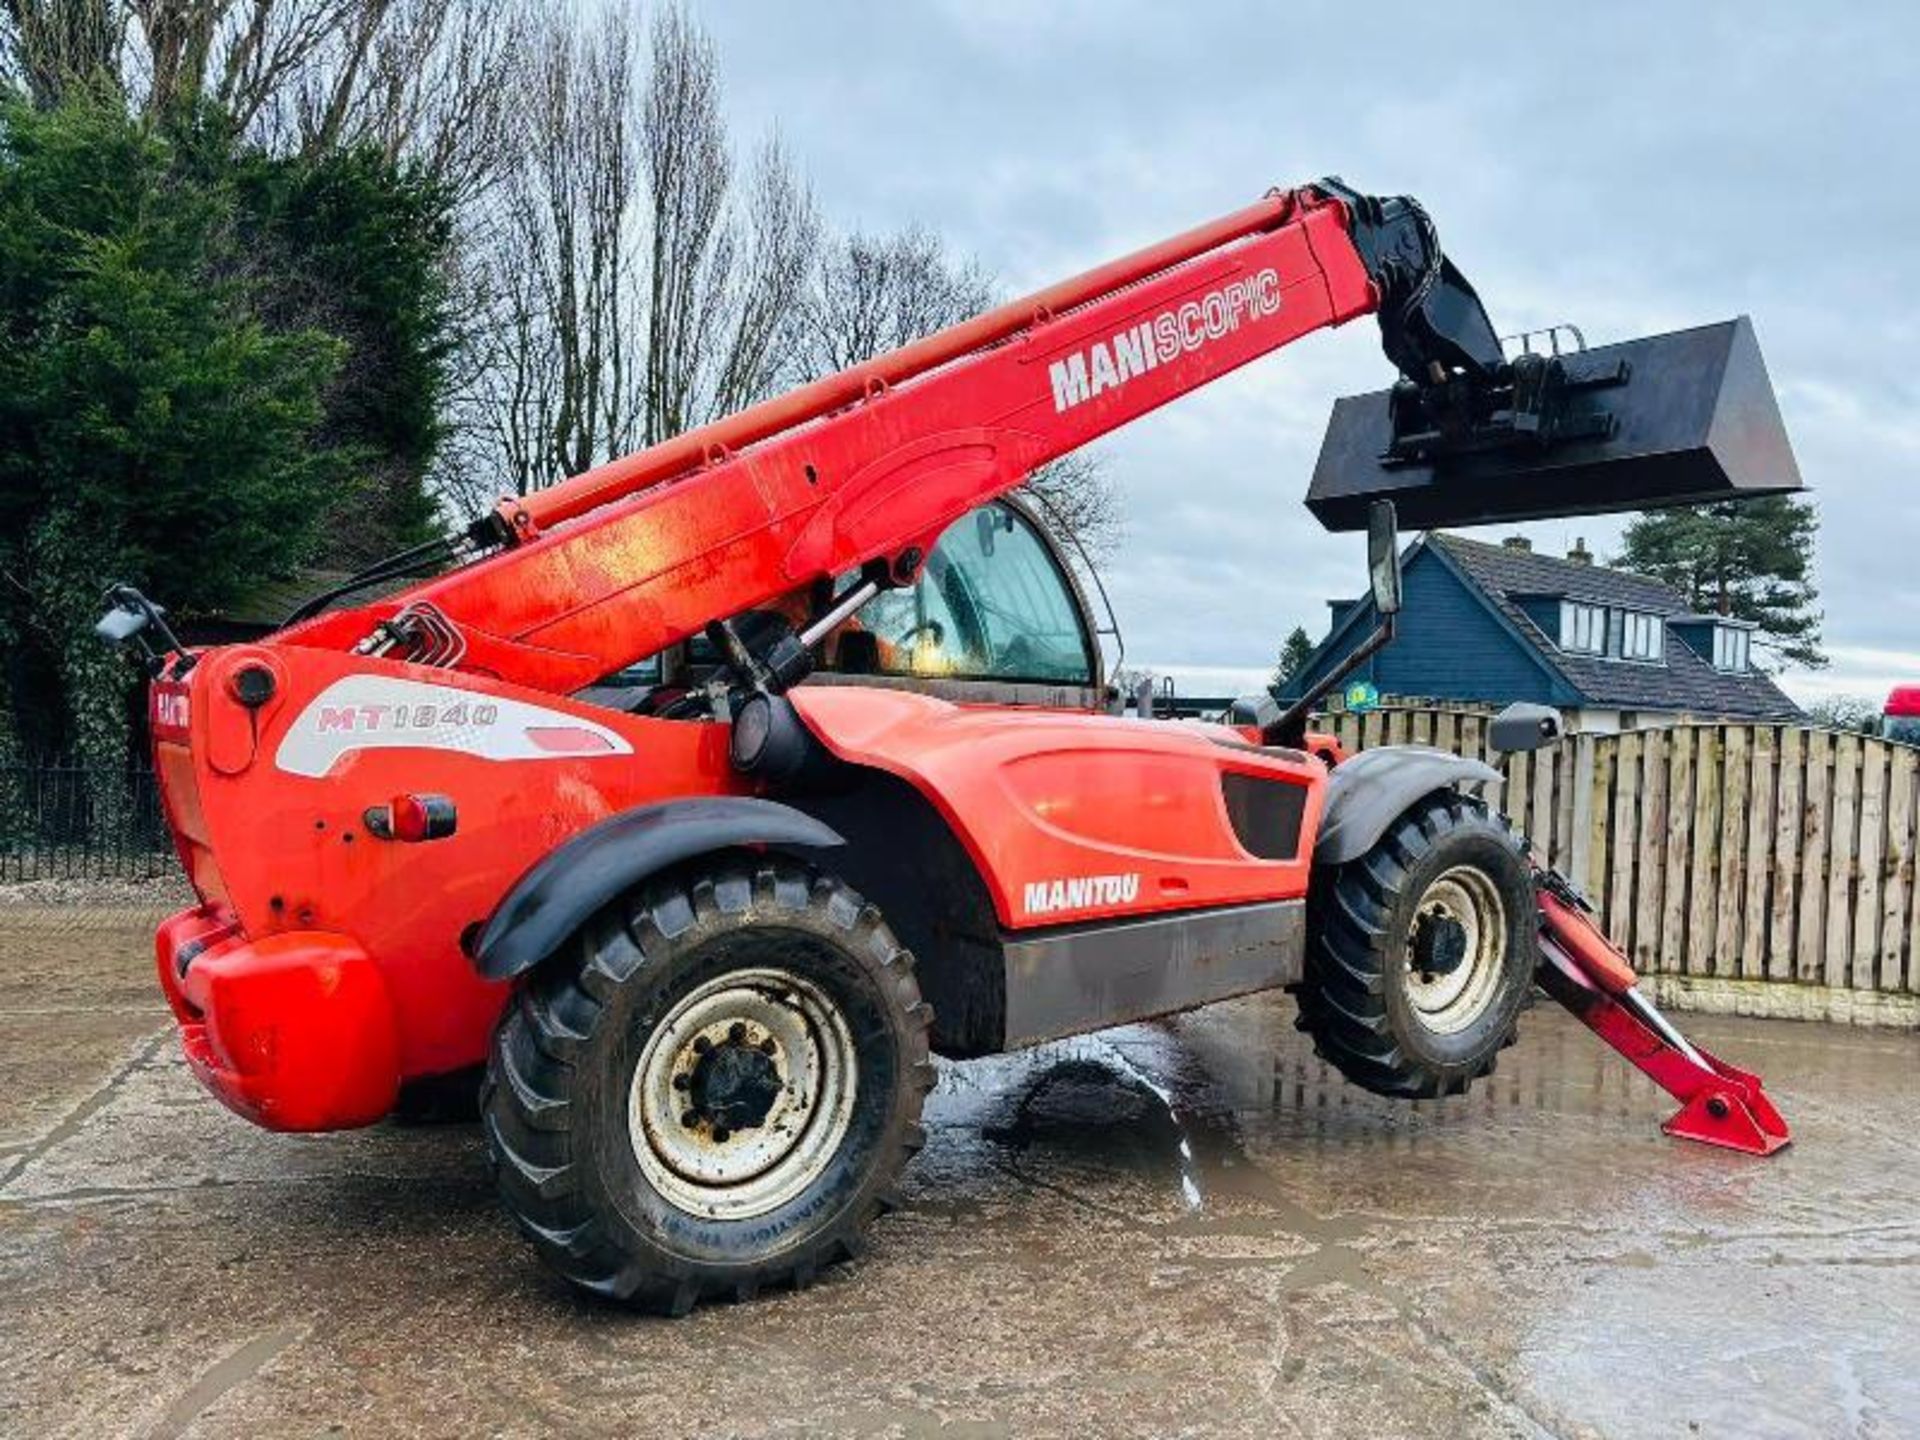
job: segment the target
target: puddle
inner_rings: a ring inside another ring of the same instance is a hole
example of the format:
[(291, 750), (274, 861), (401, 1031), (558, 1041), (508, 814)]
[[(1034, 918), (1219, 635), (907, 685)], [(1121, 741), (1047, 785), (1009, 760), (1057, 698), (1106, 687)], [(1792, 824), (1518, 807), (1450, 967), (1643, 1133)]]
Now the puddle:
[(1219, 1121), (1205, 1123), (1183, 1114), (1171, 1088), (1113, 1044), (1095, 1037), (1074, 1043), (1063, 1053), (1035, 1052), (1021, 1068), (1025, 1073), (996, 1075), (996, 1083), (1010, 1083), (1011, 1106), (1005, 1118), (981, 1126), (982, 1138), (1019, 1156), (1031, 1151), (1075, 1152), (1126, 1168), (1170, 1171), (1183, 1207), (1196, 1212), (1203, 1206), (1207, 1183), (1196, 1151), (1197, 1133), (1213, 1151), (1234, 1143)]

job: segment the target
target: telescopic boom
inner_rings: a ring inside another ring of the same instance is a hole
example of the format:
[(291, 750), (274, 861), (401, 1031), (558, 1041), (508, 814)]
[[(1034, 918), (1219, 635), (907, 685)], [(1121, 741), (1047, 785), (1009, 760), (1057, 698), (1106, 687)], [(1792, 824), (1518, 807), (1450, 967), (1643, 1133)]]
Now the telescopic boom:
[[(1390, 394), (1340, 402), (1336, 464), (1324, 457), (1309, 502), (1328, 524), (1342, 529), (1376, 497), (1420, 497), (1422, 524), (1520, 502), (1568, 514), (1620, 505), (1612, 489), (1604, 503), (1563, 480), (1544, 498), (1537, 483), (1548, 458), (1578, 453), (1611, 484), (1624, 471), (1645, 481), (1624, 489), (1639, 506), (1703, 498), (1696, 468), (1678, 475), (1666, 400), (1615, 415), (1631, 366), (1618, 362), (1596, 378), (1569, 358), (1525, 353), (1509, 362), (1476, 293), (1441, 250), (1433, 223), (1414, 199), (1367, 197), (1332, 179), (1285, 192), (872, 360), (528, 496), (508, 499), (468, 530), (467, 550), (492, 553), (371, 605), (305, 620), (283, 634), (284, 643), (340, 648), (477, 673), (564, 694), (725, 619), (814, 583), (860, 571), (867, 586), (911, 583), (936, 538), (957, 517), (1022, 483), (1036, 468), (1309, 333), (1376, 312), (1386, 353), (1402, 377)], [(1674, 393), (1703, 391), (1687, 350)], [(1675, 336), (1632, 343), (1665, 357)], [(399, 560), (361, 578), (388, 579), (407, 572)], [(1448, 478), (1455, 462), (1476, 467), (1466, 485)], [(1605, 453), (1621, 434), (1630, 454)], [(1335, 498), (1318, 494), (1330, 474)]]

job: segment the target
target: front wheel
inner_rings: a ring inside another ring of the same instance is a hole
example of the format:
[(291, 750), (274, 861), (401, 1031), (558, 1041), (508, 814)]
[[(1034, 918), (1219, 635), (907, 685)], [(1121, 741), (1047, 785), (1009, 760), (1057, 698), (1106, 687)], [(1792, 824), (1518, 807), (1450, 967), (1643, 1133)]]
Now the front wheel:
[(922, 1135), (917, 1119), (931, 1079), (927, 1006), (921, 1001), (909, 957), (877, 910), (840, 882), (790, 863), (729, 863), (651, 888), (605, 913), (526, 982), (496, 1034), (484, 1100), (489, 1149), (506, 1206), (547, 1263), (584, 1288), (651, 1309), (681, 1313), (708, 1297), (746, 1298), (768, 1283), (806, 1284), (820, 1266), (853, 1255)]
[(1470, 1081), (1492, 1070), (1531, 988), (1538, 944), (1531, 872), (1523, 844), (1503, 819), (1477, 800), (1446, 790), (1422, 800), (1396, 821), (1366, 855), (1315, 874), (1310, 895), (1310, 937), (1305, 977), (1298, 988), (1299, 1026), (1313, 1037), (1317, 1052), (1362, 1088), (1396, 1097), (1423, 1098), (1462, 1093)]

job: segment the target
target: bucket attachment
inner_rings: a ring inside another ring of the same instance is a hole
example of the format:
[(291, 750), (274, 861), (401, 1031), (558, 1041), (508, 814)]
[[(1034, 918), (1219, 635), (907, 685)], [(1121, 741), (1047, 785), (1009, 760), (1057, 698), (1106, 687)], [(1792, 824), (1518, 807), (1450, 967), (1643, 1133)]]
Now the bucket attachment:
[(1634, 972), (1594, 923), (1584, 901), (1562, 876), (1545, 870), (1536, 876), (1541, 932), (1538, 980), (1544, 990), (1683, 1105), (1662, 1127), (1666, 1134), (1759, 1156), (1769, 1156), (1790, 1143), (1789, 1129), (1763, 1090), (1761, 1077), (1729, 1065), (1688, 1041), (1639, 990)]
[(1392, 499), (1404, 525), (1422, 528), (1463, 526), (1712, 502), (1800, 490), (1803, 486), (1750, 318), (1735, 320), (1589, 349), (1514, 357), (1495, 384), (1476, 391), (1460, 380), (1427, 388), (1406, 381), (1387, 391), (1343, 398), (1334, 407), (1305, 502), (1322, 524), (1332, 531), (1364, 529), (1372, 501)]

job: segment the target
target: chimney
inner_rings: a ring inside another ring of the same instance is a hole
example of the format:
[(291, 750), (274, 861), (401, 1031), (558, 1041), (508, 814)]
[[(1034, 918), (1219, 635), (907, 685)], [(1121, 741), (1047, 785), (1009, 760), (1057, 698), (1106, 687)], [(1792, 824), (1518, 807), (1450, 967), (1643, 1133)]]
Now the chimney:
[(1502, 547), (1510, 550), (1531, 553), (1533, 547), (1530, 539), (1523, 535), (1516, 535), (1503, 538), (1501, 542)]
[(1583, 537), (1576, 537), (1573, 547), (1567, 552), (1566, 559), (1572, 563), (1590, 566), (1593, 562), (1593, 553), (1586, 548)]

